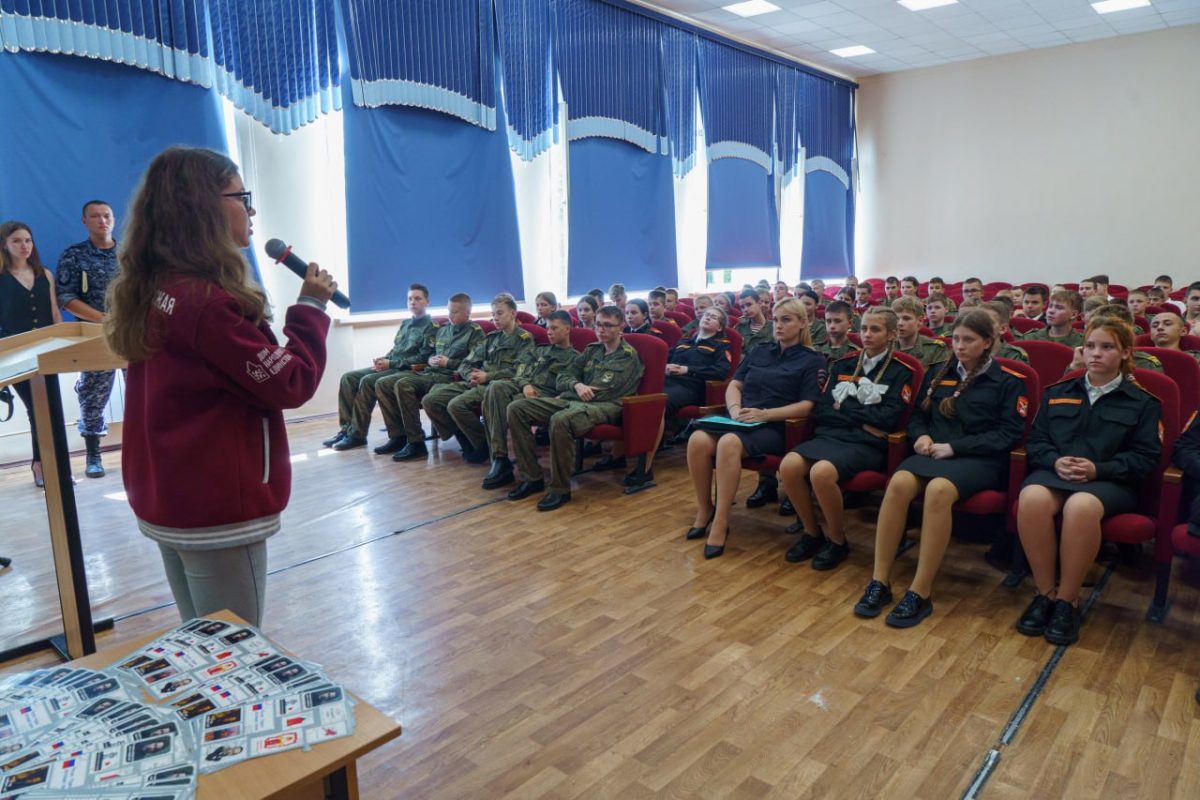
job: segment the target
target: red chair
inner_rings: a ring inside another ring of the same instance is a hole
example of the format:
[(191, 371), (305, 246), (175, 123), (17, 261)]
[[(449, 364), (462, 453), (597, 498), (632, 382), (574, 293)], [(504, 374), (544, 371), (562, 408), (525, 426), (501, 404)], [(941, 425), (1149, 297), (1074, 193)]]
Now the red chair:
[(919, 329), (919, 334), (927, 337), (928, 338), (935, 338), (937, 335), (933, 330), (925, 326), (921, 326)]
[(1012, 284), (1008, 282), (991, 282), (983, 285), (983, 297), (987, 300), (994, 299), (998, 292), (1004, 290), (1012, 289)]
[(573, 307), (567, 310), (572, 319), (574, 324), (578, 325), (580, 321), (579, 320), (578, 312), (576, 307)]
[(885, 279), (879, 278), (868, 278), (859, 282), (871, 285), (872, 289), (872, 296), (883, 296), (886, 285)]
[(682, 311), (665, 311), (665, 316), (675, 322), (681, 329), (689, 323), (695, 316)]
[(644, 365), (644, 371), (636, 394), (622, 399), (622, 416), (619, 424), (598, 424), (581, 436), (576, 448), (576, 471), (582, 470), (582, 440), (623, 442), (625, 456), (637, 456), (637, 466), (632, 474), (641, 479), (623, 489), (626, 495), (655, 486), (651, 473), (647, 474), (645, 468), (647, 456), (658, 448), (660, 429), (665, 411), (667, 397), (663, 390), (668, 353), (667, 345), (660, 338), (646, 334), (626, 334), (624, 338), (637, 352)]
[(1174, 291), (1168, 295), (1169, 299), (1179, 301), (1185, 301), (1189, 289), (1185, 287)]
[[(1103, 519), (1101, 526), (1102, 540), (1128, 544), (1140, 544), (1153, 539), (1155, 543), (1154, 554), (1157, 575), (1154, 596), (1146, 618), (1153, 622), (1162, 622), (1165, 616), (1173, 550), (1172, 529), (1175, 525), (1181, 490), (1181, 471), (1170, 466), (1175, 441), (1181, 430), (1179, 391), (1174, 381), (1168, 376), (1149, 370), (1137, 369), (1133, 375), (1138, 383), (1160, 400), (1162, 410), (1160, 436), (1162, 451), (1158, 467), (1144, 479), (1140, 488), (1138, 506), (1135, 512), (1114, 515)], [(1024, 482), (1026, 468), (1023, 452), (1019, 460), (1014, 458), (1010, 475), (1010, 486), (1016, 478)], [(1077, 377), (1085, 373), (1077, 369), (1066, 377)], [(1018, 503), (1013, 503), (1015, 515)]]
[(675, 346), (682, 337), (682, 331), (680, 327), (672, 322), (657, 322), (652, 325), (653, 330), (658, 331), (658, 336), (666, 343), (669, 350)]
[(1145, 332), (1150, 332), (1150, 322), (1145, 316), (1135, 315), (1133, 319), (1136, 326), (1140, 327)]
[(693, 298), (689, 297), (680, 297), (677, 302), (677, 306), (682, 306), (691, 311), (694, 312), (695, 302)]
[(549, 340), (547, 331), (538, 325), (531, 323), (519, 323), (520, 327), (529, 332), (533, 337), (536, 345), (549, 345)]
[(536, 323), (537, 316), (525, 311), (517, 310), (516, 315), (518, 322)]
[[(1180, 344), (1181, 351), (1200, 351), (1200, 336), (1190, 335), (1185, 334), (1181, 337)], [(1142, 334), (1135, 337), (1134, 343), (1136, 348), (1154, 347), (1154, 342), (1149, 334)]]
[(478, 320), (474, 320), (483, 330), (486, 335), (496, 330), (496, 325), (491, 319), (479, 319)]
[(1037, 340), (1022, 340), (1019, 345), (1028, 354), (1031, 364), (1038, 374), (1041, 386), (1048, 386), (1061, 380), (1074, 358), (1074, 350), (1066, 345), (1056, 342)]
[(435, 324), (442, 325), (448, 324), (449, 318), (445, 316), (435, 317), (434, 316), (433, 321)]
[(727, 313), (727, 317), (732, 320), (736, 320), (740, 318), (741, 314), (741, 310), (736, 306), (731, 306)]
[(1010, 327), (1015, 330), (1018, 334), (1024, 334), (1034, 330), (1044, 329), (1047, 326), (1042, 322), (1022, 317), (1013, 317), (1010, 321)]
[(1114, 299), (1127, 300), (1129, 290), (1127, 286), (1118, 284), (1110, 284), (1108, 290), (1109, 296)]
[(1078, 331), (1082, 331), (1086, 329), (1087, 323), (1081, 319), (1076, 319), (1072, 324), (1073, 329)]
[(572, 328), (570, 331), (570, 339), (573, 349), (579, 352), (583, 352), (587, 345), (599, 341), (596, 332), (590, 328)]
[(1173, 306), (1147, 305), (1145, 310), (1148, 317), (1152, 317), (1160, 313), (1163, 313), (1167, 311), (1178, 313), (1178, 309)]
[(1060, 284), (1063, 288), (1069, 290), (1078, 292), (1079, 288), (1079, 283), (1064, 283)]
[(1164, 373), (1174, 381), (1179, 389), (1180, 401), (1180, 419), (1187, 422), (1200, 406), (1200, 366), (1190, 354), (1182, 351), (1163, 348), (1138, 346), (1136, 349), (1157, 357), (1162, 364)]

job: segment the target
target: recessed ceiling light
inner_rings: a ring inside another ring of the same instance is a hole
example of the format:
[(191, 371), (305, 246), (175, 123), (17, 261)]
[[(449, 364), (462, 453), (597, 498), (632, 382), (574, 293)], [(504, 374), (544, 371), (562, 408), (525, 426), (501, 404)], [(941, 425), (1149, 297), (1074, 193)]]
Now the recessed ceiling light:
[(1099, 2), (1090, 3), (1097, 13), (1104, 14), (1148, 6), (1151, 4), (1149, 0), (1103, 0)]
[(959, 0), (899, 0), (899, 4), (913, 11), (920, 11), (952, 4), (956, 4)]
[(764, 0), (745, 0), (747, 1), (724, 6), (724, 10), (743, 17), (751, 17), (780, 10), (780, 7)]
[(866, 46), (858, 45), (835, 49), (830, 51), (832, 54), (847, 58), (871, 54), (877, 52)]

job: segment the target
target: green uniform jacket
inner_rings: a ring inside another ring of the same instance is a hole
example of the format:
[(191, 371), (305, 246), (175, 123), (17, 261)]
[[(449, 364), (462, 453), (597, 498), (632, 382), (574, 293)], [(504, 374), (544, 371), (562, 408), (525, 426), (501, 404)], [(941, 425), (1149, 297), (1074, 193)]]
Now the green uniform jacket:
[(949, 348), (940, 339), (931, 339), (919, 333), (915, 343), (912, 347), (906, 349), (898, 346), (899, 351), (917, 358), (927, 370), (932, 365), (940, 364), (950, 359)]
[(738, 322), (735, 329), (742, 337), (742, 354), (748, 353), (756, 345), (763, 343), (769, 343), (774, 341), (773, 328), (773, 321), (767, 320), (764, 326), (756, 333), (751, 333), (750, 322), (748, 318), (742, 317)]
[(816, 319), (810, 325), (810, 332), (814, 349), (819, 349), (818, 346), (828, 340), (828, 334), (826, 325), (823, 320)]
[(512, 378), (516, 372), (518, 359), (521, 354), (536, 347), (532, 334), (519, 326), (515, 326), (512, 332), (507, 335), (498, 329), (487, 334), (482, 341), (474, 347), (468, 356), (461, 361), (458, 370), (461, 377), (468, 379), (472, 370), (480, 369), (488, 374), (488, 380), (498, 380)]
[(521, 389), (530, 384), (542, 396), (553, 396), (558, 392), (557, 381), (559, 375), (566, 371), (579, 354), (569, 345), (560, 346), (546, 345), (523, 350), (519, 356), (516, 371), (512, 381)]
[(1010, 343), (1002, 341), (995, 353), (996, 356), (1017, 361), (1028, 364), (1030, 363), (1029, 356), (1025, 350)]
[(1025, 334), (1022, 338), (1026, 340), (1051, 341), (1074, 348), (1083, 345), (1083, 333), (1073, 329), (1068, 336), (1061, 338), (1051, 337), (1049, 328), (1044, 328), (1031, 331)]
[(589, 344), (557, 378), (557, 387), (561, 399), (582, 401), (573, 389), (574, 385), (581, 382), (596, 389), (593, 399), (586, 402), (617, 402), (622, 398), (635, 392), (644, 371), (644, 366), (635, 350), (629, 343), (622, 341), (616, 350), (611, 354), (606, 353), (604, 345), (599, 342)]
[(941, 326), (932, 329), (937, 336), (942, 337), (948, 337), (952, 335), (953, 323), (946, 323)]
[(436, 333), (439, 326), (427, 315), (420, 318), (410, 318), (402, 323), (394, 339), (393, 347), (387, 356), (391, 369), (406, 369), (415, 364), (425, 364), (433, 353)]
[(826, 356), (827, 360), (830, 364), (844, 357), (849, 354), (858, 350), (854, 343), (847, 338), (843, 344), (838, 346), (831, 345), (827, 337), (824, 342), (818, 345), (814, 344), (814, 349)]
[(469, 320), (459, 325), (443, 324), (437, 328), (432, 355), (443, 355), (449, 360), (444, 367), (428, 367), (427, 371), (432, 374), (451, 375), (458, 367), (461, 361), (469, 355), (476, 346), (484, 341), (484, 330), (476, 323)]

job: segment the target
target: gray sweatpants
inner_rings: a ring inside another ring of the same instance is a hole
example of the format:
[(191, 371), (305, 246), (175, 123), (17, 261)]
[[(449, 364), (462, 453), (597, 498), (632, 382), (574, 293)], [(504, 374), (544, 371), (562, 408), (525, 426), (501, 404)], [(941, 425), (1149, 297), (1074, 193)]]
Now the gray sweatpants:
[(182, 620), (186, 621), (227, 608), (252, 625), (260, 626), (263, 612), (267, 565), (267, 548), (264, 540), (249, 545), (213, 550), (181, 550), (159, 543), (168, 581)]

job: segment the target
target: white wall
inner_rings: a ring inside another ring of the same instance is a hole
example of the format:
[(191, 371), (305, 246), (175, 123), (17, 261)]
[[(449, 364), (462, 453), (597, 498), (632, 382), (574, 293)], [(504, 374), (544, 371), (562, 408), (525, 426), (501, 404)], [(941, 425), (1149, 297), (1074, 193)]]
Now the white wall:
[(1000, 280), (1074, 280), (1104, 271), (1117, 283), (1145, 284), (1164, 271), (1177, 280), (1200, 278), (1200, 154), (1196, 151), (1200, 124), (1200, 26), (1189, 26), (863, 79), (859, 96), (860, 180), (857, 228), (857, 272), (864, 276), (939, 274), (951, 281), (973, 275)]

